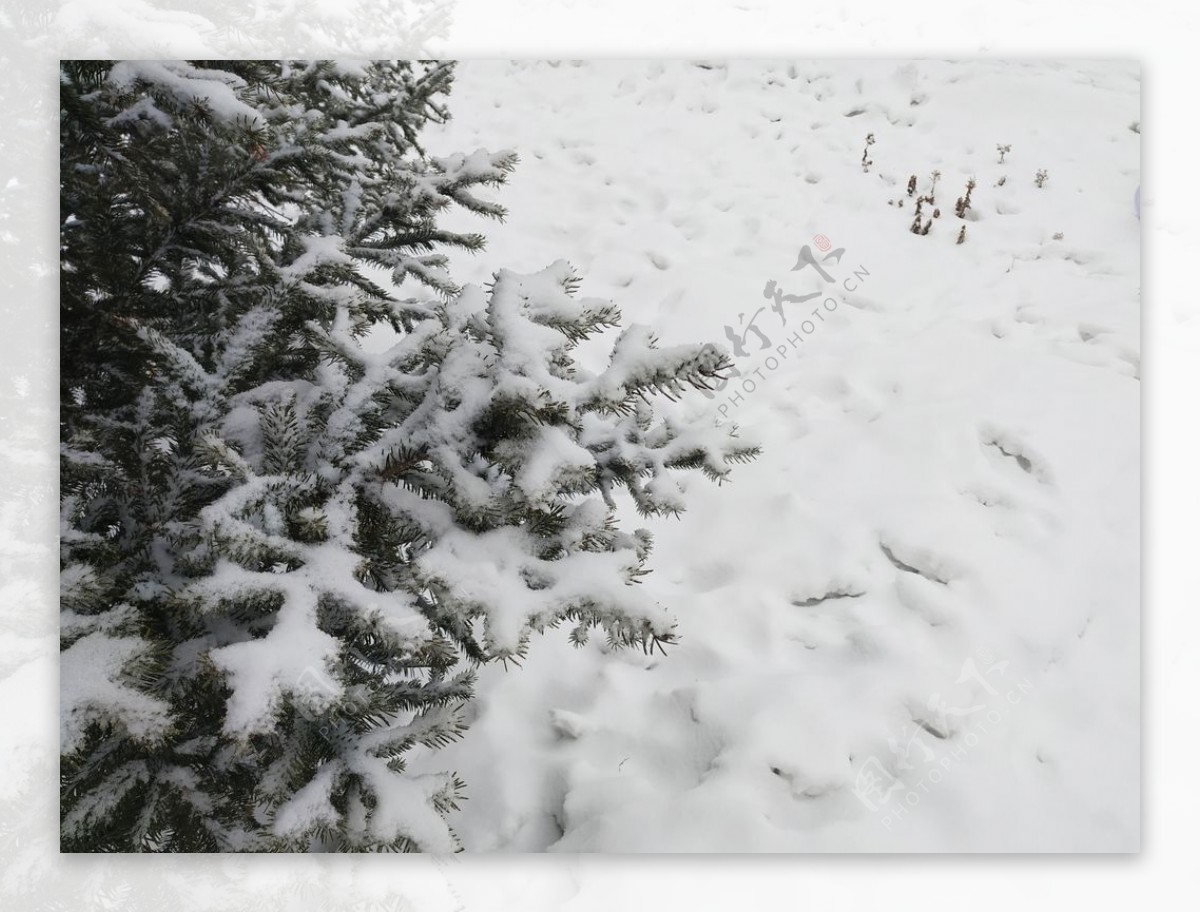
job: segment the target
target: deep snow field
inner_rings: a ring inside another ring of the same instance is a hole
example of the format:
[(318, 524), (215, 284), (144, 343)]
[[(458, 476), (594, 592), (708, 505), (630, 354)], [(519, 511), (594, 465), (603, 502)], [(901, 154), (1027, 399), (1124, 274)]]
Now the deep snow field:
[[(644, 587), (678, 616), (680, 642), (665, 655), (569, 646), (565, 629), (535, 639), (523, 667), (482, 670), (478, 717), (460, 743), (411, 761), (411, 770), (456, 769), (467, 782), (469, 799), (451, 821), (469, 851), (661, 852), (1132, 851), (1139, 847), (1139, 218), (1139, 71), (1132, 62), (817, 62), (462, 62), (447, 126), (424, 137), (434, 154), (512, 147), (522, 158), (508, 185), (488, 195), (510, 209), (503, 225), (455, 213), (444, 227), (485, 232), (488, 250), (451, 259), (458, 281), (484, 283), (500, 267), (529, 273), (565, 257), (583, 276), (580, 294), (615, 300), (628, 322), (650, 324), (665, 342), (742, 340), (738, 378), (712, 400), (697, 393), (679, 408), (693, 421), (732, 420), (765, 451), (719, 489), (697, 474), (679, 520), (622, 519), (657, 537)], [(937, 169), (936, 218), (927, 236), (911, 234), (910, 174), (923, 195)], [(969, 177), (977, 181), (965, 222), (954, 213)], [(763, 294), (772, 279), (780, 304)]]

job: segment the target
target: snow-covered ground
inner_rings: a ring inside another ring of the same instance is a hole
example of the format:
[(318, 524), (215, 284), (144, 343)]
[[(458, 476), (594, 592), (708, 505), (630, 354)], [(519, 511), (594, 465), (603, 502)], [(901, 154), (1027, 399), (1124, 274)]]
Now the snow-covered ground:
[[(657, 542), (644, 587), (679, 617), (680, 643), (665, 656), (568, 645), (565, 629), (537, 638), (522, 669), (484, 669), (477, 718), (462, 742), (412, 761), (411, 770), (457, 769), (470, 796), (452, 822), (469, 851), (1133, 851), (1139, 846), (1139, 225), (1133, 202), (1139, 179), (1139, 72), (1126, 62), (823, 62), (464, 62), (459, 69), (449, 126), (425, 137), (433, 153), (512, 147), (522, 158), (508, 185), (492, 196), (511, 210), (503, 226), (452, 214), (446, 227), (486, 231), (488, 251), (452, 260), (459, 281), (485, 282), (500, 267), (529, 272), (565, 257), (583, 274), (582, 294), (614, 299), (629, 322), (650, 323), (665, 342), (745, 340), (737, 378), (712, 401), (698, 394), (683, 408), (693, 421), (734, 420), (765, 452), (720, 489), (696, 477), (680, 520), (624, 522), (652, 528)], [(910, 174), (922, 196), (937, 169), (936, 218), (927, 236), (911, 234)], [(954, 214), (968, 178), (977, 182), (965, 222)]]

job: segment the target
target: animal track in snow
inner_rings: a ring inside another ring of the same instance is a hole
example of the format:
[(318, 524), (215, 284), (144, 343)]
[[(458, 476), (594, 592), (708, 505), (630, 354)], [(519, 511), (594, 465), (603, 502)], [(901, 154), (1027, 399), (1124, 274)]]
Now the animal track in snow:
[(822, 595), (792, 600), (791, 605), (799, 607), (812, 607), (832, 600), (851, 599), (861, 597), (865, 591), (854, 591), (849, 588), (838, 588), (827, 592)]
[(1010, 461), (1014, 462), (1024, 472), (1044, 484), (1053, 484), (1053, 477), (1047, 462), (1032, 449), (1029, 445), (1013, 434), (994, 427), (986, 426), (981, 431), (981, 440), (984, 447)]
[(887, 559), (897, 570), (918, 575), (936, 583), (947, 585), (955, 575), (944, 559), (940, 558), (928, 549), (909, 546), (897, 542), (890, 538), (881, 538), (879, 542), (880, 549)]

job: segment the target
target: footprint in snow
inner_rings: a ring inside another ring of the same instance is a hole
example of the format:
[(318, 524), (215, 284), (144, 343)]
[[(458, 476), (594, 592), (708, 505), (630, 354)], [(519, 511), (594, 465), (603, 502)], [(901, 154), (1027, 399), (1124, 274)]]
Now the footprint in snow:
[(1117, 335), (1110, 329), (1094, 325), (1082, 324), (1077, 329), (1080, 341), (1092, 348), (1098, 348), (1106, 352), (1110, 357), (1106, 363), (1121, 367), (1128, 366), (1132, 369), (1131, 373), (1134, 378), (1140, 378), (1140, 355), (1136, 350), (1121, 344)]
[(1006, 465), (1014, 465), (1020, 470), (1043, 484), (1053, 485), (1053, 475), (1047, 462), (1030, 445), (1015, 434), (993, 426), (983, 426), (980, 435), (981, 444), (993, 459), (1001, 461)]
[(948, 585), (951, 580), (961, 575), (952, 562), (926, 548), (911, 545), (891, 536), (882, 536), (879, 542), (880, 549), (886, 559), (897, 571), (916, 575), (937, 584)]

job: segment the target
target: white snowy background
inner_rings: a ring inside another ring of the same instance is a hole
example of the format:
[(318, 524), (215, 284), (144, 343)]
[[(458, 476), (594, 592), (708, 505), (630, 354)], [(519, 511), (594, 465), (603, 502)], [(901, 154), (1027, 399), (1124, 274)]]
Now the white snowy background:
[[(1120, 0), (1049, 6), (1029, 0), (930, 0), (918, 9), (881, 0), (798, 5), (786, 0), (602, 0), (441, 0), (413, 3), (367, 0), (344, 4), (258, 0), (242, 9), (254, 28), (234, 28), (233, 11), (218, 0), (195, 0), (184, 13), (173, 0), (121, 0), (101, 5), (71, 0), (16, 0), (0, 19), (0, 46), (7, 65), (0, 105), (8, 126), (0, 151), (7, 177), (0, 200), (6, 288), (2, 412), (4, 420), (3, 573), (0, 830), (6, 862), (0, 871), (0, 894), (6, 907), (321, 909), (387, 905), (390, 909), (800, 909), (947, 909), (1052, 906), (1063, 909), (1192, 908), (1197, 900), (1192, 841), (1200, 799), (1194, 775), (1200, 725), (1194, 645), (1200, 632), (1190, 603), (1200, 579), (1191, 514), (1200, 495), (1194, 406), (1200, 338), (1192, 265), (1200, 226), (1191, 106), (1196, 74), (1197, 7), (1181, 0), (1149, 5)], [(801, 55), (841, 58), (870, 55), (1110, 56), (1141, 60), (1145, 82), (1144, 262), (1146, 271), (1145, 458), (1145, 848), (1139, 858), (757, 857), (669, 857), (557, 854), (395, 858), (205, 857), (161, 859), (57, 856), (57, 564), (53, 540), (57, 387), (55, 307), (55, 59), (60, 56), (152, 57), (407, 54), (440, 56), (674, 56)]]
[[(1139, 847), (1139, 318), (1139, 74), (1136, 64), (891, 61), (468, 61), (459, 66), (449, 126), (425, 139), (432, 153), (509, 146), (523, 159), (498, 199), (511, 210), (504, 226), (486, 226), (488, 250), (451, 261), (458, 279), (485, 283), (499, 266), (529, 272), (565, 256), (583, 275), (582, 293), (615, 300), (628, 322), (649, 323), (667, 343), (745, 336), (737, 377), (711, 401), (695, 394), (684, 411), (692, 421), (732, 419), (765, 450), (720, 490), (697, 478), (682, 519), (650, 522), (657, 544), (644, 586), (679, 617), (680, 643), (665, 656), (569, 645), (565, 629), (535, 640), (524, 668), (483, 670), (478, 716), (463, 741), (413, 763), (414, 770), (455, 767), (467, 781), (469, 798), (453, 821), (468, 850), (637, 852), (1132, 851)], [(938, 217), (926, 236), (911, 234), (910, 174), (923, 195), (936, 168)], [(822, 263), (832, 282), (796, 258), (820, 234), (843, 256)], [(763, 290), (770, 279), (784, 295), (817, 297), (773, 307)], [(969, 177), (977, 181), (966, 221), (953, 211)], [(457, 230), (481, 227), (469, 214), (449, 221)]]

